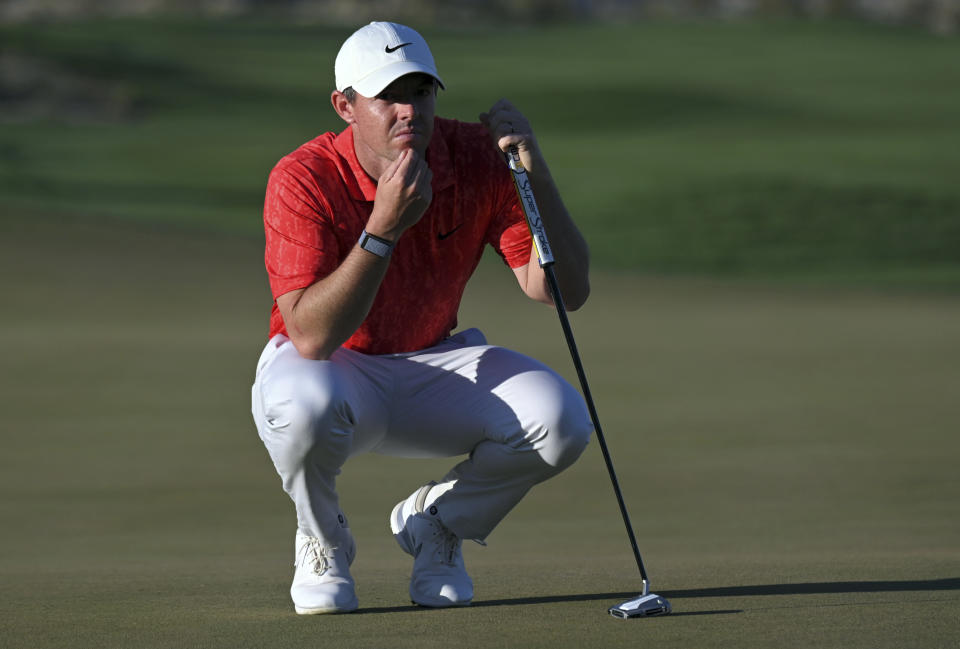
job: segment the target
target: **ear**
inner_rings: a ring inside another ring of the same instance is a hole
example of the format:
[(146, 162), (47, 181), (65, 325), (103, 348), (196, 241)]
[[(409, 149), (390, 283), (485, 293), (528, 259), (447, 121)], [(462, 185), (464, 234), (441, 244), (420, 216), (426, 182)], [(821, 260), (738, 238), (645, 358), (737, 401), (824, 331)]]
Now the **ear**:
[(351, 124), (355, 121), (353, 109), (353, 106), (342, 92), (334, 90), (331, 95), (331, 102), (335, 111), (347, 124)]

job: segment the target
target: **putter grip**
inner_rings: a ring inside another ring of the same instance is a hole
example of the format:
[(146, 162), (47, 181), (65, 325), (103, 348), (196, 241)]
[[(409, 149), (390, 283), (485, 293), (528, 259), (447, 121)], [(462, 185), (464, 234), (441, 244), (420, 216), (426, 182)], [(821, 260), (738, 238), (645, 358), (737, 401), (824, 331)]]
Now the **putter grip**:
[(511, 146), (506, 158), (513, 176), (515, 186), (536, 249), (540, 267), (545, 267), (553, 264), (554, 260), (543, 223), (535, 200), (531, 184), (526, 171), (520, 159), (517, 147)]

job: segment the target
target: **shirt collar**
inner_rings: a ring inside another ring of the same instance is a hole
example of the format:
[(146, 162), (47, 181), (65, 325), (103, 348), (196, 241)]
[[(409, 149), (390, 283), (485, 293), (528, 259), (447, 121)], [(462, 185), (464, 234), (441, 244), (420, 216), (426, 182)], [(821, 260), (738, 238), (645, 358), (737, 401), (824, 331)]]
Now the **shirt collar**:
[[(365, 171), (356, 156), (351, 124), (334, 138), (334, 147), (346, 163), (348, 169), (341, 169), (350, 197), (355, 200), (373, 202), (376, 194), (377, 184)], [(444, 122), (439, 118), (435, 118), (433, 134), (426, 155), (428, 165), (433, 175), (432, 188), (434, 194), (454, 183), (454, 173), (450, 153), (444, 134)]]

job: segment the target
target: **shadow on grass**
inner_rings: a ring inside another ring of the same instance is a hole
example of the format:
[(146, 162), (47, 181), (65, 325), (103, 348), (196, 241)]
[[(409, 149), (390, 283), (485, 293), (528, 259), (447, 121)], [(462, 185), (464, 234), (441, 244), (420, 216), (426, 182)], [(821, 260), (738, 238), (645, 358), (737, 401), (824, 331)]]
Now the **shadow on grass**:
[[(638, 597), (638, 592), (620, 592), (618, 593), (606, 593), (542, 596), (476, 601), (469, 608), (480, 608), (505, 606), (528, 605), (589, 601), (607, 601), (610, 605), (629, 599)], [(431, 608), (414, 605), (407, 606), (364, 608), (358, 610), (354, 614), (411, 612), (431, 610)], [(713, 610), (679, 613), (672, 613), (675, 616), (730, 614), (742, 613), (742, 610)]]
[(664, 597), (673, 598), (725, 597), (750, 596), (789, 595), (859, 593), (960, 590), (960, 578), (946, 578), (929, 580), (871, 581), (821, 582), (786, 584), (754, 585), (663, 591)]
[[(658, 591), (668, 599), (700, 598), (707, 597), (737, 597), (783, 595), (863, 593), (960, 590), (960, 577), (930, 580), (874, 581), (821, 582), (786, 584), (753, 585), (665, 591)], [(472, 604), (473, 608), (606, 600), (612, 603), (638, 597), (638, 591), (527, 597), (476, 601)], [(358, 610), (355, 614), (411, 612), (430, 610), (416, 605), (366, 608)], [(743, 613), (738, 609), (675, 612), (670, 616), (714, 615)]]

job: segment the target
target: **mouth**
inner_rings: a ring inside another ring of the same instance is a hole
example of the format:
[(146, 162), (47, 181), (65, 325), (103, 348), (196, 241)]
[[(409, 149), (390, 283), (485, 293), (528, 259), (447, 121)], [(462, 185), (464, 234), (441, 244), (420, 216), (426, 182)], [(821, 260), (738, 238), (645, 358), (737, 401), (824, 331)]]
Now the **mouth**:
[(421, 140), (425, 137), (425, 131), (424, 126), (413, 121), (409, 121), (401, 124), (396, 124), (393, 134), (394, 139), (403, 142), (411, 142)]
[(398, 151), (406, 149), (413, 149), (421, 153), (425, 152), (429, 142), (431, 130), (426, 125), (415, 122), (407, 122), (400, 124), (395, 124), (395, 129), (391, 133), (391, 147)]
[(413, 129), (404, 129), (396, 133), (394, 137), (402, 142), (411, 142), (423, 136), (419, 130)]

